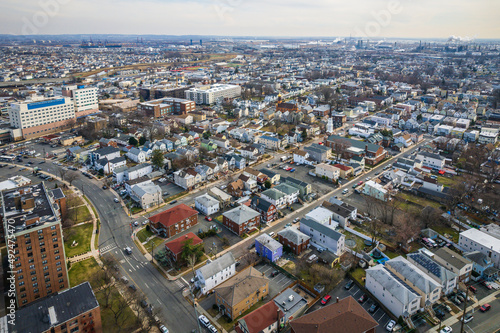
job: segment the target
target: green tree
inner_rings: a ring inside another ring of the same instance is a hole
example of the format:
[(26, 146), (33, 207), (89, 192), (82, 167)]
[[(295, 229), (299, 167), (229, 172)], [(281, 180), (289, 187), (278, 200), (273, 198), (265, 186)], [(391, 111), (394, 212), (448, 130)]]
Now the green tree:
[(423, 117), (422, 118), (422, 114), (417, 115), (417, 119), (416, 117), (417, 121), (421, 121)]
[(210, 138), (211, 134), (211, 133), (207, 131), (208, 132), (204, 132), (203, 134), (203, 138), (207, 140), (208, 139)]
[(164, 166), (164, 158), (163, 153), (159, 150), (155, 149), (157, 150), (153, 150), (151, 160), (152, 164), (160, 169)]
[(301, 135), (303, 140), (306, 140), (307, 138), (307, 133), (306, 129), (303, 129), (302, 133)]
[(203, 256), (203, 244), (193, 245), (193, 240), (191, 239), (187, 239), (187, 240), (183, 242), (183, 244), (181, 248), (181, 258), (186, 261), (187, 261), (189, 257), (194, 256), (196, 257), (196, 261)]
[(267, 189), (271, 188), (272, 184), (269, 180), (266, 180), (264, 184)]
[(141, 136), (139, 139), (139, 145), (142, 145), (140, 146), (144, 145), (147, 140), (146, 139), (144, 136)]
[(129, 144), (133, 146), (137, 146), (139, 142), (138, 142), (136, 138), (132, 137), (129, 139)]

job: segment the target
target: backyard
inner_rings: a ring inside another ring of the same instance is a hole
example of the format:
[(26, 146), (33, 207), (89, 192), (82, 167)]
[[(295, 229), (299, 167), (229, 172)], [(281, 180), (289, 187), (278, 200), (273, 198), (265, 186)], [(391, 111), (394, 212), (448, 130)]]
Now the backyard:
[[(76, 226), (69, 228), (63, 229), (65, 252), (67, 257), (71, 257), (85, 253), (91, 250), (91, 240), (93, 229), (93, 223), (87, 223), (82, 225)], [(73, 247), (73, 242), (76, 244)]]

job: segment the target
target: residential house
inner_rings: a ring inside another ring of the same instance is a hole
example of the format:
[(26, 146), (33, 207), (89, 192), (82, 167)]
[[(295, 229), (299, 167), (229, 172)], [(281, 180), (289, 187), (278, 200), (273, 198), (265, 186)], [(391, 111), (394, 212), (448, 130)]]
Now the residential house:
[(207, 216), (217, 213), (220, 209), (218, 200), (207, 194), (202, 195), (195, 198), (195, 208), (202, 213)]
[(208, 152), (215, 151), (217, 148), (218, 147), (216, 143), (210, 140), (208, 140), (202, 139), (201, 142), (200, 146), (202, 149), (206, 149)]
[(223, 214), (223, 225), (227, 227), (231, 231), (239, 236), (252, 230), (258, 228), (260, 221), (260, 213), (244, 205), (242, 205), (224, 213)]
[(211, 180), (213, 178), (214, 170), (209, 166), (205, 164), (198, 164), (194, 169), (201, 177), (201, 181)]
[(222, 207), (228, 207), (231, 202), (231, 197), (232, 196), (227, 193), (216, 187), (213, 187), (208, 190), (208, 194), (212, 196), (213, 198), (217, 199)]
[(291, 288), (288, 288), (276, 296), (273, 301), (276, 305), (280, 311), (282, 315), (280, 318), (284, 319), (284, 324), (288, 323), (292, 320), (299, 317), (306, 311), (308, 303), (306, 299), (300, 295)]
[(368, 180), (364, 185), (363, 190), (363, 194), (370, 196), (382, 201), (386, 201), (388, 200), (390, 196), (388, 191), (384, 188), (384, 186), (379, 183), (372, 180)]
[(443, 169), (443, 168), (445, 164), (445, 158), (438, 154), (431, 153), (423, 151), (417, 154), (416, 159), (421, 161), (423, 165), (431, 168), (438, 169)]
[(106, 159), (108, 158), (103, 158), (97, 161), (95, 165), (96, 170), (103, 170), (104, 175), (105, 174), (112, 174), (115, 169), (121, 167), (126, 166), (126, 162), (125, 158), (121, 157), (117, 157), (110, 160)]
[(303, 198), (307, 197), (311, 192), (312, 194), (312, 187), (310, 183), (307, 183), (298, 179), (290, 177), (286, 177), (282, 179), (282, 183), (285, 184), (289, 185), (298, 189), (299, 191), (299, 195)]
[(282, 141), (278, 138), (265, 135), (264, 135), (259, 138), (259, 143), (265, 145), (267, 149), (275, 151), (280, 149)]
[(112, 160), (116, 158), (120, 157), (120, 150), (114, 147), (110, 146), (98, 149), (91, 153), (91, 161), (94, 165), (100, 160), (105, 158), (109, 160)]
[(175, 262), (179, 262), (182, 261), (181, 255), (183, 246), (187, 242), (191, 242), (192, 247), (203, 243), (203, 240), (201, 239), (192, 232), (190, 232), (185, 235), (179, 237), (173, 240), (169, 241), (165, 243), (165, 249), (169, 259)]
[(129, 168), (124, 172), (124, 176), (125, 180), (133, 180), (150, 174), (154, 171), (151, 164), (147, 164), (143, 163), (145, 164), (139, 164), (135, 166)]
[(346, 159), (350, 159), (355, 156), (364, 157), (366, 164), (373, 166), (381, 162), (387, 156), (387, 152), (382, 146), (374, 144), (368, 142), (364, 142), (348, 138), (343, 137), (336, 135), (331, 135), (326, 139), (325, 145), (333, 149), (336, 154), (341, 156)]
[(278, 325), (284, 325), (285, 323), (284, 315), (273, 300), (272, 300), (261, 306), (250, 313), (239, 319), (235, 327), (235, 331), (238, 333), (270, 333), (277, 332), (278, 328)]
[(272, 182), (270, 183), (272, 184), (276, 184), (280, 181), (281, 175), (278, 173), (268, 169), (261, 169), (260, 172), (266, 176), (268, 181)]
[(261, 172), (249, 167), (248, 167), (244, 170), (243, 174), (249, 177), (259, 183), (262, 184), (267, 180), (267, 176)]
[(278, 239), (280, 243), (284, 246), (289, 248), (294, 254), (298, 255), (308, 248), (309, 244), (310, 237), (301, 232), (301, 231), (294, 228), (288, 227), (278, 232)]
[(273, 188), (266, 190), (261, 193), (261, 198), (267, 201), (272, 203), (277, 209), (282, 209), (286, 207), (287, 203), (287, 195), (284, 193)]
[(133, 180), (129, 180), (124, 183), (124, 186), (126, 191), (128, 195), (131, 195), (132, 193), (132, 188), (133, 186), (141, 184), (144, 185), (148, 184), (152, 184), (152, 180), (148, 177), (147, 176), (143, 176)]
[(247, 162), (245, 158), (243, 156), (235, 155), (234, 158), (234, 168), (241, 170), (246, 168), (247, 166)]
[(330, 210), (320, 206), (313, 209), (305, 215), (305, 217), (316, 221), (320, 223), (325, 225), (329, 225), (331, 228), (335, 229), (338, 227), (338, 223), (333, 220), (333, 214)]
[(379, 263), (378, 265), (368, 268), (366, 272), (365, 288), (387, 309), (397, 318), (401, 317), (408, 318), (416, 313), (420, 308), (421, 300), (422, 296), (386, 267)]
[(458, 245), (463, 249), (467, 251), (479, 251), (488, 256), (493, 263), (495, 268), (500, 268), (500, 240), (497, 238), (484, 231), (473, 228), (467, 230), (460, 233)]
[(300, 192), (298, 188), (287, 184), (285, 183), (281, 183), (283, 184), (276, 185), (273, 189), (281, 192), (285, 194), (286, 196), (286, 205), (290, 206), (294, 203), (298, 202), (298, 198)]
[(338, 180), (338, 179), (340, 175), (340, 169), (332, 165), (328, 164), (321, 163), (316, 165), (315, 172), (316, 176), (320, 177), (324, 177), (328, 179), (329, 180), (334, 181)]
[(198, 223), (198, 213), (199, 212), (184, 204), (179, 204), (167, 210), (152, 216), (148, 218), (150, 227), (152, 231), (161, 236), (167, 238), (171, 237), (181, 232), (190, 228)]
[(179, 170), (175, 172), (174, 173), (174, 180), (175, 184), (185, 189), (190, 190), (197, 186), (198, 184), (202, 182), (202, 178), (200, 174), (195, 171), (194, 169), (189, 168), (185, 170)]
[(269, 280), (259, 271), (251, 266), (247, 268), (215, 288), (215, 301), (220, 313), (227, 316), (233, 320), (237, 318), (259, 301), (269, 294)]
[(131, 160), (137, 163), (144, 163), (146, 160), (147, 153), (142, 150), (138, 148), (131, 148), (126, 154), (127, 157)]
[(433, 259), (434, 254), (428, 250), (423, 248), (415, 252), (407, 254), (407, 260), (413, 264), (442, 286), (442, 294), (447, 295), (453, 292), (454, 289), (457, 288), (458, 280), (458, 276), (454, 273), (441, 265)]
[(277, 210), (276, 206), (272, 203), (264, 199), (257, 196), (254, 196), (251, 201), (251, 208), (260, 213), (261, 215), (261, 222), (264, 223), (268, 223), (273, 222), (276, 217)]
[(260, 154), (257, 148), (250, 146), (248, 146), (241, 149), (240, 148), (241, 155), (247, 159), (252, 160), (254, 160), (258, 158)]
[(442, 247), (434, 251), (434, 255), (433, 259), (441, 265), (454, 273), (458, 275), (458, 281), (466, 283), (470, 281), (472, 270), (473, 264), (470, 260), (465, 258), (459, 254), (446, 247)]
[(328, 210), (333, 214), (332, 219), (337, 222), (342, 228), (349, 227), (350, 227), (350, 219), (352, 219), (352, 211), (349, 209), (343, 206), (336, 203), (332, 203), (328, 201), (324, 201), (322, 204), (322, 207), (327, 209)]
[(310, 157), (309, 153), (303, 150), (298, 150), (294, 152), (293, 157), (294, 163), (306, 165), (312, 165), (316, 162), (315, 161), (314, 159)]
[(308, 153), (310, 158), (319, 163), (325, 162), (326, 160), (330, 159), (332, 153), (332, 149), (329, 147), (322, 145), (317, 144), (313, 144), (311, 145), (303, 148), (304, 151)]
[(425, 308), (429, 307), (437, 301), (438, 301), (441, 296), (442, 289), (441, 284), (437, 282), (402, 256), (397, 257), (385, 262), (385, 267), (402, 280), (421, 296), (420, 303), (420, 308)]
[(369, 314), (351, 295), (341, 300), (338, 299), (326, 306), (302, 316), (294, 319), (290, 323), (291, 329), (291, 333), (344, 333), (349, 332), (370, 333), (374, 333), (379, 324)]
[(245, 184), (244, 183), (241, 179), (237, 179), (236, 181), (230, 183), (227, 187), (227, 189), (226, 189), (229, 194), (235, 197), (241, 197), (245, 188)]
[(337, 256), (341, 256), (345, 250), (345, 236), (342, 234), (334, 230), (331, 225), (326, 225), (318, 222), (310, 218), (305, 217), (301, 219), (300, 224), (300, 231), (306, 235), (310, 237), (310, 241), (311, 245), (315, 246), (319, 250), (327, 249), (328, 250)]
[(495, 268), (493, 262), (489, 256), (479, 251), (473, 251), (464, 254), (464, 257), (470, 260), (473, 264), (473, 270), (479, 277), (481, 279), (488, 281), (494, 281), (498, 279), (499, 275), (499, 269)]
[[(344, 202), (343, 201), (333, 197), (332, 196), (329, 200), (330, 203), (338, 205), (342, 207), (350, 212), (350, 216), (349, 219), (351, 220), (355, 220), (357, 217), (357, 208)], [(326, 208), (327, 208), (324, 204), (323, 206)]]
[(195, 286), (201, 290), (202, 294), (206, 294), (219, 285), (232, 277), (236, 274), (236, 262), (231, 252), (228, 252), (213, 261), (208, 261), (204, 266), (196, 270), (195, 275)]
[(348, 179), (351, 176), (353, 176), (354, 171), (352, 167), (350, 166), (345, 165), (341, 164), (334, 164), (333, 166), (339, 169), (340, 177), (344, 179)]
[(265, 258), (272, 262), (274, 262), (282, 256), (283, 252), (283, 248), (282, 244), (272, 238), (272, 237), (265, 233), (255, 238), (255, 245), (256, 253), (260, 256)]
[(130, 196), (132, 200), (139, 204), (142, 209), (147, 209), (152, 207), (159, 206), (162, 202), (163, 204), (162, 191), (159, 186), (152, 183), (147, 184), (138, 184), (131, 187), (131, 191)]

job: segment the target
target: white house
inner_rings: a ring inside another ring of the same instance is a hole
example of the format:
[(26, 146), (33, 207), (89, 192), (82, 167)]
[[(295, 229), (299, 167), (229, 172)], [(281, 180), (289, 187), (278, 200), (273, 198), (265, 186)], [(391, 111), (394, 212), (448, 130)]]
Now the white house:
[(195, 208), (199, 211), (203, 213), (205, 215), (210, 215), (214, 214), (219, 211), (219, 201), (207, 194), (203, 194), (195, 199)]
[(440, 155), (426, 152), (421, 152), (417, 154), (416, 159), (420, 160), (424, 166), (430, 167), (432, 168), (441, 169), (444, 167), (445, 163), (445, 158)]
[(138, 203), (142, 207), (140, 208), (146, 209), (157, 206), (163, 203), (162, 192), (161, 188), (159, 186), (152, 183), (145, 184), (139, 184), (131, 186), (131, 191), (130, 195), (131, 199)]
[(137, 163), (144, 163), (146, 160), (146, 154), (144, 151), (137, 148), (132, 148), (127, 152), (126, 156), (131, 160)]
[(236, 272), (235, 268), (236, 262), (231, 252), (227, 252), (227, 253), (223, 255), (210, 263), (208, 260), (206, 265), (196, 270), (195, 275), (195, 286), (199, 288), (204, 295), (218, 285), (226, 281), (232, 277)]
[(422, 248), (415, 252), (407, 254), (407, 260), (416, 266), (437, 282), (441, 284), (442, 293), (446, 295), (450, 294), (457, 287), (458, 279), (458, 275), (447, 269), (431, 258), (435, 255), (432, 252), (424, 248)]
[(297, 150), (293, 155), (294, 162), (297, 163), (307, 165), (311, 165), (313, 164), (313, 160), (310, 158), (309, 153), (302, 150)]
[(369, 181), (365, 183), (363, 190), (364, 194), (375, 198), (382, 201), (387, 201), (389, 196), (388, 192), (382, 185), (371, 180), (369, 180)]
[(483, 231), (473, 228), (461, 232), (459, 238), (459, 246), (468, 252), (478, 251), (486, 255), (490, 258), (493, 263), (495, 268), (500, 269), (500, 240)]
[(305, 217), (316, 221), (322, 224), (331, 226), (334, 229), (338, 227), (338, 223), (336, 223), (333, 219), (333, 212), (328, 209), (325, 208), (320, 206), (312, 210), (308, 213), (305, 216)]
[(420, 301), (422, 297), (399, 278), (381, 264), (379, 264), (366, 270), (365, 288), (397, 318), (401, 316), (404, 318), (408, 318), (417, 312), (420, 308)]
[(121, 157), (111, 159), (105, 158), (100, 159), (95, 165), (96, 170), (103, 170), (104, 174), (111, 174), (113, 173), (115, 169), (122, 167), (126, 165), (126, 161), (125, 158)]
[(152, 165), (143, 163), (144, 164), (139, 164), (133, 167), (128, 168), (125, 172), (125, 176), (126, 180), (133, 180), (152, 173), (153, 172)]
[(274, 204), (277, 209), (281, 209), (285, 207), (286, 207), (287, 201), (287, 195), (279, 191), (272, 188), (261, 193), (261, 198), (265, 200)]
[(302, 218), (300, 222), (300, 231), (306, 235), (310, 237), (310, 244), (321, 250), (325, 249), (331, 252), (337, 256), (341, 256), (345, 250), (345, 236), (342, 234), (334, 230), (334, 228), (330, 225), (322, 224), (312, 219), (308, 218)]
[(323, 177), (323, 176), (329, 179), (330, 180), (337, 180), (340, 176), (340, 169), (332, 165), (328, 164), (321, 163), (316, 165), (315, 174), (319, 177)]

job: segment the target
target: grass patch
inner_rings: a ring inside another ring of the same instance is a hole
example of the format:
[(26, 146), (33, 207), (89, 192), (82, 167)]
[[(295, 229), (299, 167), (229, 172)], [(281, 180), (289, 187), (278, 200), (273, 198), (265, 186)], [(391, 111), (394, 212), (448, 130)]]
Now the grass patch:
[(218, 312), (218, 311), (214, 309), (212, 307), (206, 310), (210, 315), (211, 316), (214, 318), (217, 316)]
[(70, 269), (68, 273), (70, 285), (72, 287), (76, 286), (84, 282), (89, 281), (92, 285), (91, 277), (97, 273), (101, 269), (98, 264), (94, 258), (90, 258), (85, 260), (72, 264)]
[(358, 267), (350, 273), (353, 278), (354, 279), (363, 286), (365, 284), (364, 282), (365, 277), (366, 279), (366, 274), (365, 270), (360, 267)]
[(154, 244), (154, 248), (155, 248), (162, 244), (163, 240), (164, 239), (157, 237), (155, 237), (151, 239), (145, 244), (144, 245), (145, 248), (150, 254), (153, 248), (153, 242)]
[(148, 238), (154, 235), (154, 233), (150, 231), (149, 231), (145, 228), (144, 228), (137, 233), (137, 237), (141, 243), (146, 241), (147, 239)]
[[(101, 311), (102, 331), (115, 333), (116, 332), (130, 332), (134, 331), (138, 328), (137, 321), (137, 317), (129, 307), (125, 308), (120, 316), (120, 326), (116, 325), (114, 316), (113, 309), (118, 309), (123, 302), (123, 298), (115, 287), (114, 289), (111, 294), (111, 299), (110, 306), (107, 308), (101, 305)], [(96, 296), (97, 299), (100, 304), (104, 304), (103, 299), (104, 298), (101, 294), (97, 293)]]
[(71, 208), (74, 207), (84, 205), (84, 203), (81, 197), (77, 196), (72, 193), (70, 193), (68, 197), (67, 195), (67, 206)]
[(448, 177), (441, 176), (438, 176), (438, 183), (440, 183), (444, 185), (445, 186), (450, 187), (457, 182), (453, 179)]
[(142, 244), (140, 244), (138, 240), (134, 239), (134, 243), (135, 243), (137, 247), (143, 255), (146, 253), (143, 249)]
[[(441, 204), (435, 201), (430, 200), (416, 196), (401, 192), (396, 196), (403, 200), (403, 202), (401, 206), (401, 208), (406, 209), (411, 209), (410, 204), (414, 204), (418, 205), (422, 207), (430, 206), (432, 207), (440, 210)], [(407, 202), (404, 201), (409, 201)]]
[[(347, 239), (351, 239), (355, 240), (356, 244), (355, 248), (353, 250), (357, 252), (358, 252), (364, 249), (367, 246), (364, 244), (364, 240), (362, 238), (355, 235), (347, 231), (345, 231), (343, 232), (346, 238), (347, 241)], [(363, 231), (359, 231), (359, 232), (364, 233)]]
[[(93, 224), (91, 223), (73, 227), (63, 230), (65, 251), (67, 257), (70, 257), (85, 253), (89, 251), (91, 246), (90, 244), (93, 228)], [(72, 247), (73, 241), (77, 241), (75, 242), (79, 245)]]
[(83, 205), (75, 208), (69, 208), (68, 211), (68, 218), (72, 220), (75, 224), (91, 220), (91, 215), (87, 207), (88, 206)]
[(138, 207), (132, 207), (131, 210), (131, 214), (133, 215), (139, 213), (143, 211), (143, 209)]
[(451, 240), (456, 243), (458, 243), (459, 237), (459, 232), (456, 230), (448, 226), (444, 225), (435, 225), (430, 228), (437, 232), (446, 237), (445, 234), (451, 235), (452, 236)]
[(296, 265), (295, 264), (293, 261), (291, 261), (287, 262), (284, 266), (281, 267), (284, 269), (290, 273), (290, 274), (294, 274)]
[(386, 249), (387, 250), (382, 252), (387, 255), (390, 259), (396, 258), (396, 257), (400, 256), (400, 254), (392, 251), (390, 251)]

